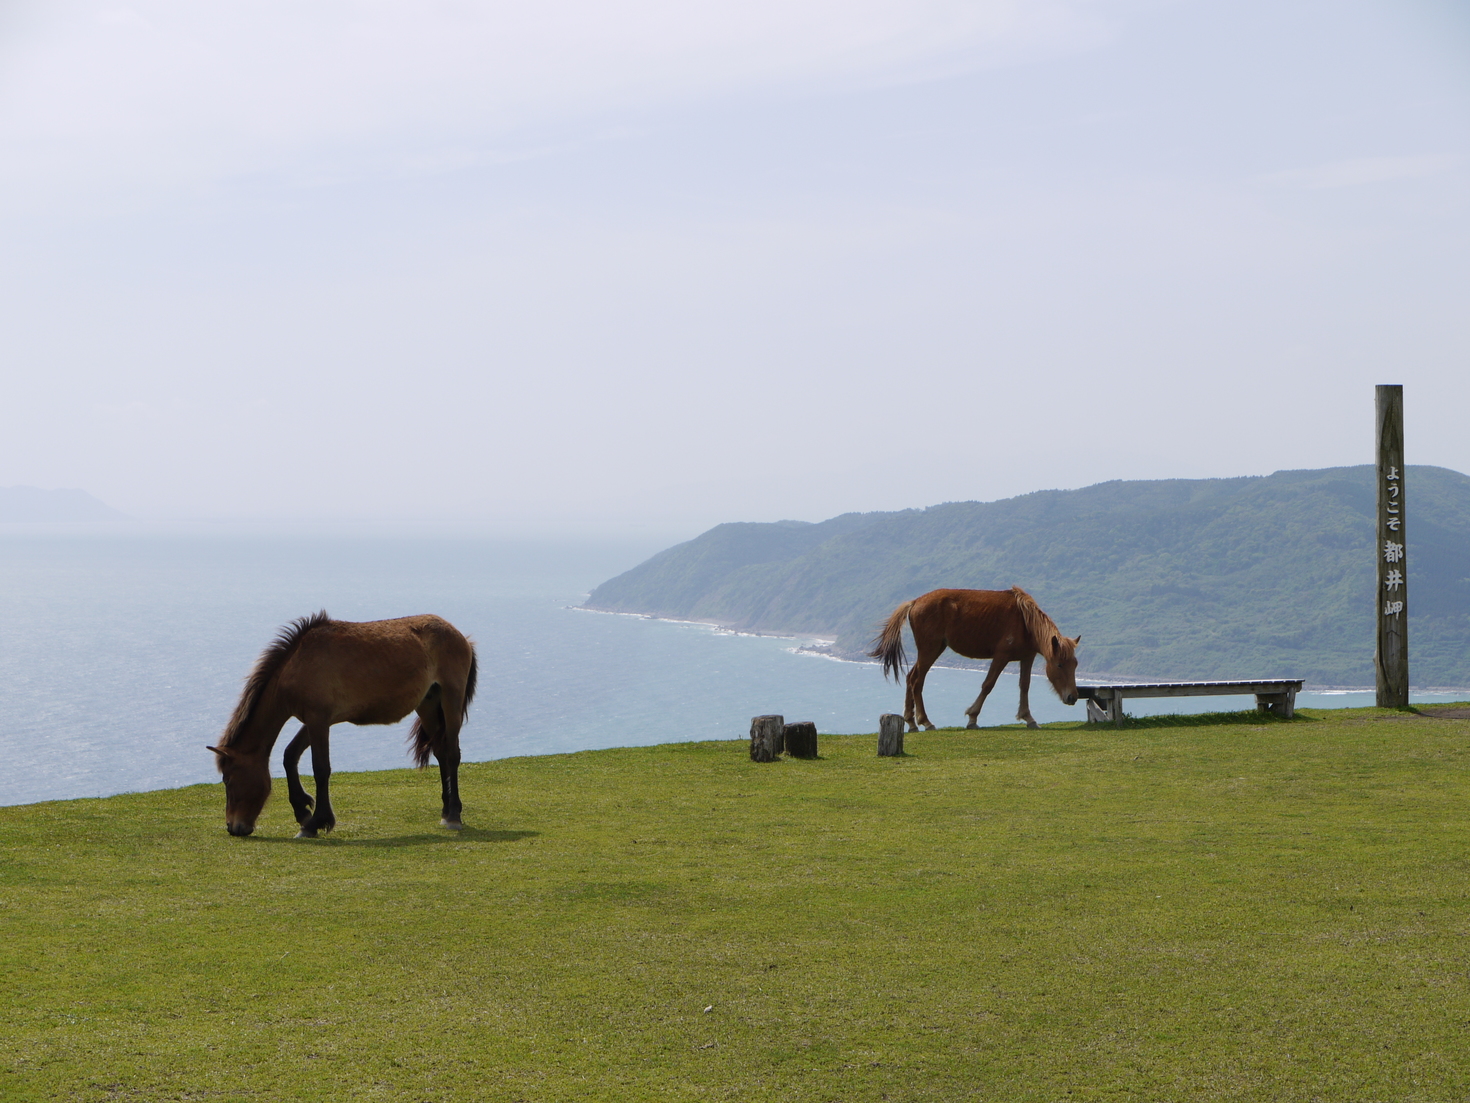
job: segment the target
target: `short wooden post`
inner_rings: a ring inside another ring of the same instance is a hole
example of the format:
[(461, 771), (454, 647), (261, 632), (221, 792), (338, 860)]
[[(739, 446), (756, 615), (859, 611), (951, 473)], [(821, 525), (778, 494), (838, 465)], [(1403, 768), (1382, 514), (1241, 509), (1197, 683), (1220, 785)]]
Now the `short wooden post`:
[(814, 722), (799, 722), (784, 725), (783, 737), (786, 752), (790, 757), (812, 759), (818, 757), (817, 748), (817, 729)]
[(750, 759), (756, 762), (770, 762), (779, 757), (783, 749), (784, 716), (778, 715), (764, 715), (752, 718), (750, 733)]
[(882, 714), (880, 718), (880, 727), (878, 743), (878, 756), (883, 757), (900, 756), (904, 755), (903, 742), (905, 727), (904, 717), (897, 714)]

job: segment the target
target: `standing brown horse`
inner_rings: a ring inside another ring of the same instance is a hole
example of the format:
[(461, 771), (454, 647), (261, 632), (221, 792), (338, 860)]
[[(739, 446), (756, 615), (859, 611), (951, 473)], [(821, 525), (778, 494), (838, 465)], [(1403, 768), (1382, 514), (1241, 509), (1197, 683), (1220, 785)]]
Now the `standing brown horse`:
[[(328, 785), (330, 775), (329, 732), (333, 723), (394, 724), (414, 710), (418, 715), (411, 732), (412, 753), (419, 767), (426, 766), (431, 755), (439, 762), (443, 805), (441, 824), (452, 829), (462, 828), (457, 774), (460, 761), (459, 732), (476, 687), (477, 662), (473, 644), (445, 620), (432, 614), (363, 623), (333, 621), (324, 611), (289, 624), (258, 659), (237, 705), (214, 752), (225, 785), (227, 829), (232, 836), (250, 835), (271, 790), (269, 756), (284, 723), (293, 716), (304, 724), (283, 753), (290, 801), (300, 828), (299, 837), (312, 837), (335, 826)], [(310, 745), (316, 788), (315, 803), (301, 785), (297, 762)]]
[(907, 662), (901, 633), (906, 619), (913, 632), (918, 657), (908, 674), (904, 717), (911, 731), (934, 728), (925, 711), (922, 694), (926, 673), (947, 647), (968, 658), (992, 660), (978, 698), (967, 711), (967, 728), (976, 729), (978, 714), (1005, 666), (1014, 659), (1019, 665), (1020, 699), (1017, 717), (1033, 729), (1038, 726), (1029, 709), (1029, 687), (1033, 660), (1039, 652), (1045, 659), (1047, 677), (1063, 702), (1071, 706), (1077, 701), (1075, 648), (1081, 639), (1062, 636), (1055, 624), (1024, 590), (1014, 587), (1007, 591), (938, 589), (897, 607), (876, 639), (870, 657), (881, 659), (885, 674), (897, 679)]

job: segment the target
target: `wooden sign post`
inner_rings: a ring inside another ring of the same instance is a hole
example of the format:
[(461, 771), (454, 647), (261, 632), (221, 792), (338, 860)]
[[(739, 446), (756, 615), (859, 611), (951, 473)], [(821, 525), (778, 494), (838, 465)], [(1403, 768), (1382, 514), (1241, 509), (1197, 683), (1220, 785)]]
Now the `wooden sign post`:
[(1377, 529), (1374, 554), (1377, 563), (1375, 671), (1378, 707), (1401, 708), (1409, 705), (1409, 674), (1407, 636), (1407, 561), (1406, 556), (1403, 421), (1403, 389), (1401, 385), (1380, 385), (1376, 387), (1377, 505)]

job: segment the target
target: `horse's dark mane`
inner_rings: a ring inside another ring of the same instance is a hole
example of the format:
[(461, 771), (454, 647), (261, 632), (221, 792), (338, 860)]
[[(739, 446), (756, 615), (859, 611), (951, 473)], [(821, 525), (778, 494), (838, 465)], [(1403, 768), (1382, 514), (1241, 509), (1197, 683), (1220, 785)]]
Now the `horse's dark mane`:
[(1011, 590), (1026, 627), (1027, 632), (1039, 652), (1049, 662), (1052, 658), (1052, 640), (1061, 634), (1055, 623), (1036, 603), (1032, 597), (1018, 586), (1013, 586)]
[(282, 629), (277, 637), (262, 653), (247, 679), (241, 698), (227, 724), (218, 745), (222, 747), (231, 746), (252, 717), (264, 693), (306, 634), (321, 626), (332, 623), (326, 611), (322, 610), (317, 613), (299, 618)]

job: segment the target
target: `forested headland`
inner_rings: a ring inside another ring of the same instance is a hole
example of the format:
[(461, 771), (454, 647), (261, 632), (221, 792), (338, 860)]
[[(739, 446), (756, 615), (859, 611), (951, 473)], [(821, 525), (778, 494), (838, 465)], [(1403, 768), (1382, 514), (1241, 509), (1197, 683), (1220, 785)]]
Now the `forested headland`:
[[(1320, 686), (1372, 685), (1375, 548), (1373, 468), (1366, 465), (1225, 479), (1108, 482), (1076, 490), (1044, 491), (993, 502), (957, 502), (899, 512), (847, 514), (824, 522), (725, 523), (602, 584), (588, 597), (587, 608), (714, 622), (747, 631), (832, 637), (832, 653), (852, 659), (863, 655), (879, 622), (898, 604), (938, 587), (1026, 588), (1069, 635), (1081, 634), (1080, 670), (1096, 676), (1159, 679), (1298, 677)], [(1412, 465), (1406, 472), (1411, 677), (1416, 686), (1470, 686), (1470, 477), (1445, 468)]]

